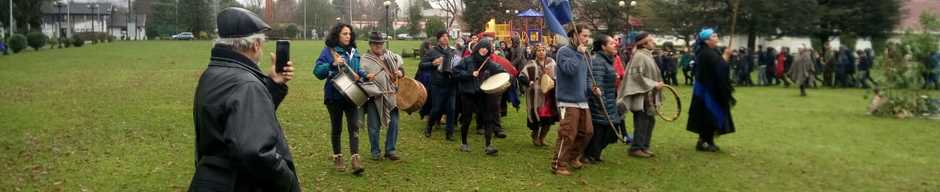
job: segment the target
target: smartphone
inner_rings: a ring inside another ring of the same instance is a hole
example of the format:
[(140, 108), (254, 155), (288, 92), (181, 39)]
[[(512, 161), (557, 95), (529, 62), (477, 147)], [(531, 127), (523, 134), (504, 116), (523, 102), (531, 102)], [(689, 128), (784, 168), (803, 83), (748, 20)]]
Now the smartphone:
[(287, 40), (278, 40), (276, 43), (276, 61), (275, 65), (276, 69), (275, 68), (276, 72), (280, 73), (284, 71), (284, 68), (289, 60), (290, 56), (289, 54), (290, 46), (290, 42)]

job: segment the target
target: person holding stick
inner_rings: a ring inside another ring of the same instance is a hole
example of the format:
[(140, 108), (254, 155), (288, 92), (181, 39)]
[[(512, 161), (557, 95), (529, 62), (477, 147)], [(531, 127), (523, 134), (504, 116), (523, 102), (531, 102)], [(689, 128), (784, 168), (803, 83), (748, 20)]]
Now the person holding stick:
[(497, 123), (499, 113), (495, 112), (499, 107), (500, 99), (502, 94), (488, 94), (482, 91), (480, 86), (483, 81), (493, 75), (506, 72), (501, 66), (490, 61), (489, 57), (492, 53), (491, 43), (488, 39), (484, 39), (477, 44), (472, 55), (464, 59), (454, 68), (455, 78), (457, 80), (460, 98), (462, 104), (461, 108), (462, 112), (460, 121), (461, 125), (461, 142), (460, 151), (469, 152), (470, 150), (467, 139), (471, 117), (475, 114), (477, 118), (477, 124), (485, 130), (485, 145), (484, 152), (488, 155), (495, 156), (498, 152), (492, 145), (492, 140)]
[(572, 175), (567, 167), (580, 168), (584, 165), (578, 160), (592, 135), (593, 131), (588, 101), (593, 91), (599, 93), (599, 89), (592, 90), (588, 73), (589, 62), (588, 53), (588, 42), (592, 32), (582, 26), (575, 26), (568, 34), (570, 43), (560, 48), (556, 56), (558, 62), (556, 73), (556, 96), (561, 115), (561, 121), (552, 162), (552, 172), (557, 175), (568, 176)]

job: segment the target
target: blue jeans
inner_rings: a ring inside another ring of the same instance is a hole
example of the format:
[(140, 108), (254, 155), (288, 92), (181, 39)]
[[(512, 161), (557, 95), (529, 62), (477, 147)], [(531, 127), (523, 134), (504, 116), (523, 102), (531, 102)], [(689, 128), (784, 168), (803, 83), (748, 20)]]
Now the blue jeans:
[[(379, 144), (380, 140), (380, 113), (376, 107), (371, 101), (366, 104), (367, 118), (367, 123), (370, 146), (371, 154), (374, 159), (380, 157), (381, 152)], [(399, 110), (396, 108), (390, 112), (390, 120), (386, 134), (385, 151), (386, 155), (395, 154), (399, 130), (398, 124), (399, 120)]]

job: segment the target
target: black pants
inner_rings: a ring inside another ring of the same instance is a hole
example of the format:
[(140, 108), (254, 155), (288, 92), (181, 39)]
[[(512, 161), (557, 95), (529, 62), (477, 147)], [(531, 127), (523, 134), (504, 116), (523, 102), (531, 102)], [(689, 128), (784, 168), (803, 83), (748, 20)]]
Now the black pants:
[(872, 85), (878, 86), (878, 83), (874, 81), (874, 80), (870, 75), (870, 71), (868, 70), (862, 70), (859, 79), (859, 83), (863, 88), (867, 88), (871, 86), (867, 83), (871, 81)]
[(608, 145), (617, 141), (617, 136), (613, 129), (619, 129), (620, 126), (615, 127), (611, 127), (610, 123), (603, 123), (593, 122), (594, 132), (593, 130), (593, 135), (588, 143), (584, 153), (584, 157), (592, 158), (596, 160), (601, 159), (602, 152)]
[(649, 114), (645, 111), (633, 111), (634, 131), (634, 135), (632, 144), (629, 150), (649, 149), (653, 130), (655, 126), (655, 116)]
[(439, 122), (442, 116), (446, 113), (446, 123), (445, 127), (448, 135), (453, 134), (455, 121), (457, 115), (455, 110), (456, 100), (456, 89), (452, 86), (436, 86), (432, 84), (431, 101), (432, 108), (427, 123), (428, 130)]
[(691, 69), (685, 70), (687, 69), (683, 69), (682, 72), (683, 72), (684, 80), (685, 84), (690, 85), (693, 79), (693, 78), (692, 74)]
[(467, 139), (469, 128), (473, 115), (476, 115), (476, 122), (478, 126), (484, 129), (485, 133), (485, 145), (490, 146), (497, 123), (497, 119), (499, 106), (500, 96), (481, 93), (470, 94), (462, 93), (461, 96), (462, 110), (460, 122), (461, 124), (461, 140), (462, 144), (468, 144)]
[(346, 116), (347, 127), (349, 136), (349, 142), (351, 154), (358, 154), (358, 139), (359, 117), (358, 107), (355, 106), (347, 101), (338, 101), (331, 104), (327, 104), (327, 108), (329, 113), (331, 126), (331, 142), (333, 154), (341, 154), (341, 137), (343, 116)]

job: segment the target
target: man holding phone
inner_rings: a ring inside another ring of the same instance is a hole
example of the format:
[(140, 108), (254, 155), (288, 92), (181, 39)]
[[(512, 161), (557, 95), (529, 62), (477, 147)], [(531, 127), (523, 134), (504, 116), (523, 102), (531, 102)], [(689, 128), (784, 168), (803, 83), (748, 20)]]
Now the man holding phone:
[(196, 168), (189, 191), (300, 191), (299, 182), (295, 172), (295, 167), (286, 139), (277, 119), (276, 110), (285, 97), (288, 89), (286, 82), (291, 80), (293, 76), (292, 62), (286, 60), (280, 70), (276, 70), (276, 57), (271, 53), (272, 62), (269, 74), (265, 75), (259, 66), (263, 51), (263, 44), (266, 38), (263, 32), (271, 28), (252, 12), (241, 8), (226, 8), (217, 15), (217, 24), (219, 36), (211, 53), (211, 61), (199, 80), (195, 95), (193, 112), (196, 134)]

